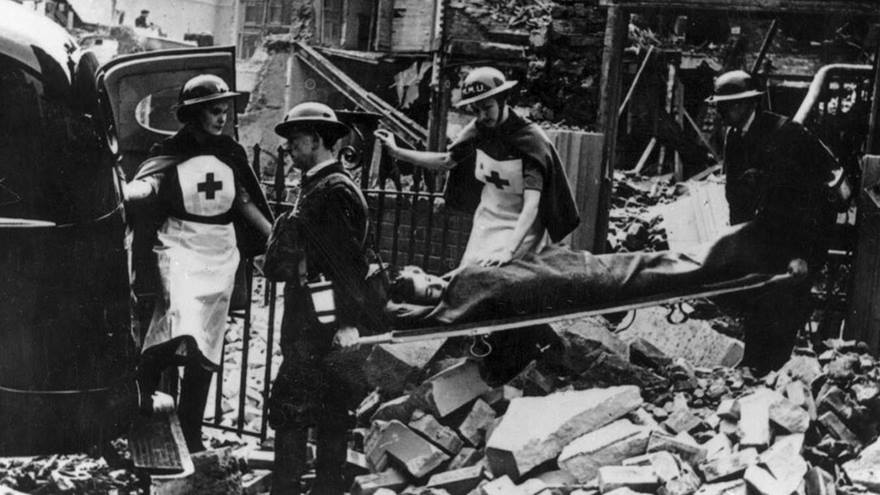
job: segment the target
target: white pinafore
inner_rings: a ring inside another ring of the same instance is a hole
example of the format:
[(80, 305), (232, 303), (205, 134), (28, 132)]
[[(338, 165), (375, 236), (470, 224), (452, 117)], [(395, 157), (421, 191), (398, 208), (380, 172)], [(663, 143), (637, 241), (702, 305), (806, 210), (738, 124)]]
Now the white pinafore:
[[(230, 221), (223, 223), (211, 223), (227, 217), (233, 207), (237, 189), (232, 169), (214, 156), (203, 155), (191, 158), (177, 166), (177, 176), (183, 199), (181, 218), (171, 215), (158, 230), (158, 243), (154, 248), (157, 258), (162, 288), (143, 346), (143, 351), (178, 337), (191, 336), (206, 359), (215, 365), (219, 365), (226, 326), (226, 321), (239, 258), (234, 227)], [(193, 217), (205, 219), (200, 222)]]

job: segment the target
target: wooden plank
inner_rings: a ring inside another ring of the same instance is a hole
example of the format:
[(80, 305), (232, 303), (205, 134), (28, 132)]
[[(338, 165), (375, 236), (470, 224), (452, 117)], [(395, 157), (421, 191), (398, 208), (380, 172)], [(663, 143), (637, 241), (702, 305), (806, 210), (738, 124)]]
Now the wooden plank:
[(565, 168), (565, 172), (573, 191), (580, 215), (581, 221), (578, 227), (567, 240), (573, 248), (587, 250), (591, 249), (595, 240), (595, 228), (600, 196), (599, 192), (602, 181), (601, 164), (603, 141), (603, 134), (568, 131), (552, 130), (547, 134), (556, 147)]
[(608, 226), (608, 218), (611, 202), (618, 122), (617, 113), (621, 96), (621, 77), (623, 66), (623, 49), (627, 42), (629, 20), (630, 14), (623, 9), (616, 6), (608, 6), (603, 55), (601, 67), (602, 80), (600, 90), (599, 122), (604, 135), (603, 143), (600, 192), (595, 223), (592, 251), (598, 253), (605, 251)]
[(875, 0), (599, 0), (599, 5), (605, 7), (616, 7), (630, 9), (687, 9), (779, 13), (822, 14), (833, 12), (840, 14), (858, 14), (878, 17), (880, 13)]
[(866, 155), (863, 160), (862, 183), (860, 189), (859, 207), (857, 223), (858, 233), (858, 242), (853, 263), (853, 284), (850, 293), (850, 303), (849, 312), (844, 331), (844, 338), (865, 341), (875, 355), (880, 351), (880, 305), (876, 305), (876, 298), (880, 291), (880, 256), (876, 256), (880, 249), (880, 207), (871, 197), (870, 190), (876, 190), (875, 184), (880, 183), (880, 155)]

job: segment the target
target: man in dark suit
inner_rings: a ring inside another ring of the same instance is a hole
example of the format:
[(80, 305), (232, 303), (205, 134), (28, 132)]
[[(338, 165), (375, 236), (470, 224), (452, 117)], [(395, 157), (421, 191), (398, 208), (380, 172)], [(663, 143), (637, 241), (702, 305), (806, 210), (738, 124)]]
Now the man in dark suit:
[[(283, 361), (270, 396), (270, 423), (276, 431), (275, 464), (272, 494), (300, 494), (300, 478), (306, 467), (307, 429), (317, 427), (316, 479), (310, 493), (336, 495), (345, 492), (342, 475), (347, 449), (347, 431), (351, 425), (348, 411), (355, 408), (366, 392), (360, 371), (365, 355), (354, 347), (361, 331), (378, 331), (381, 303), (373, 298), (365, 280), (368, 269), (366, 250), (368, 213), (365, 198), (332, 152), (334, 143), (349, 132), (349, 128), (338, 120), (333, 110), (321, 103), (305, 102), (292, 108), (275, 130), (284, 139), (295, 166), (302, 171), (301, 191), (293, 209), (276, 222), (265, 264), (267, 276), (286, 282), (281, 342)], [(322, 307), (319, 298), (312, 299), (319, 287), (327, 287), (328, 280), (334, 293), (335, 309)]]
[[(749, 221), (750, 243), (741, 247), (750, 251), (769, 272), (781, 272), (793, 258), (806, 260), (811, 275), (820, 271), (827, 251), (827, 238), (836, 214), (831, 204), (829, 185), (837, 161), (823, 143), (803, 126), (783, 116), (759, 110), (761, 92), (745, 71), (731, 71), (716, 78), (714, 94), (708, 101), (717, 105), (718, 112), (728, 127), (724, 149), (724, 160), (727, 179), (726, 195), (730, 208), (730, 223), (734, 225)], [(799, 329), (803, 327), (810, 315), (809, 296), (811, 283), (809, 279), (797, 287), (764, 292), (748, 298), (745, 315), (746, 349), (743, 364), (764, 372), (777, 368), (788, 359)]]

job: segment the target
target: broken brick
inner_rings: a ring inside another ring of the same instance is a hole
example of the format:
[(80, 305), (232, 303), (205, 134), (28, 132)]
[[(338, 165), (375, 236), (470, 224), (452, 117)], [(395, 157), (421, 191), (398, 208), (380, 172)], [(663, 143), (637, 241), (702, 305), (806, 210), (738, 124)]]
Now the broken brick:
[(859, 445), (860, 443), (857, 437), (833, 412), (829, 411), (820, 416), (818, 420), (832, 436), (848, 444), (855, 445)]
[(371, 418), (371, 422), (380, 421), (385, 422), (395, 420), (405, 423), (409, 422), (412, 414), (417, 407), (410, 395), (404, 395), (397, 398), (381, 404)]
[(503, 476), (483, 485), (480, 488), (480, 495), (521, 495), (521, 491), (519, 489), (508, 476)]
[(791, 495), (796, 491), (802, 480), (803, 477), (777, 479), (765, 469), (758, 465), (750, 465), (745, 472), (743, 478), (750, 492), (756, 495)]
[(418, 389), (416, 394), (418, 401), (424, 405), (439, 418), (443, 418), (474, 400), (491, 389), (485, 382), (480, 373), (479, 366), (475, 361), (463, 360), (461, 362), (444, 370), (425, 381)]
[(724, 457), (720, 457), (699, 466), (707, 482), (723, 481), (740, 475), (745, 471), (747, 467), (755, 463), (758, 457), (757, 450), (753, 448), (748, 448)]
[(379, 388), (385, 392), (394, 395), (401, 393), (404, 389), (406, 384), (417, 378), (420, 373), (436, 354), (445, 342), (443, 338), (422, 341), (396, 344), (383, 344), (374, 346), (364, 364), (364, 371), (368, 382), (371, 386)]
[(472, 466), (440, 473), (432, 476), (426, 486), (430, 488), (435, 488), (444, 490), (451, 495), (465, 495), (475, 488), (483, 478), (483, 466)]
[(459, 433), (470, 445), (475, 447), (482, 445), (485, 440), (487, 431), (489, 427), (496, 418), (495, 412), (487, 403), (478, 398), (474, 403), (470, 411), (458, 428)]
[(665, 480), (663, 484), (656, 493), (659, 495), (691, 495), (701, 486), (702, 482), (698, 475), (694, 471), (690, 465), (686, 463), (681, 463), (679, 474), (671, 479)]
[(718, 457), (723, 457), (729, 455), (733, 452), (733, 446), (728, 436), (722, 433), (719, 433), (715, 435), (708, 441), (701, 445), (706, 451), (706, 460), (712, 460)]
[[(804, 434), (793, 434), (778, 438), (774, 444), (764, 452), (759, 455), (759, 463), (765, 467), (772, 477), (786, 489), (793, 484), (796, 489), (808, 468), (806, 462), (801, 456), (804, 440)], [(761, 480), (760, 476), (756, 479)]]
[(763, 448), (767, 447), (771, 440), (770, 417), (770, 406), (776, 399), (776, 394), (769, 390), (763, 389), (739, 399), (740, 409), (740, 419), (738, 423), (740, 446)]
[(747, 495), (747, 488), (745, 483), (742, 479), (738, 479), (732, 481), (706, 484), (702, 485), (695, 495)]
[(880, 490), (880, 438), (867, 447), (854, 459), (843, 464), (843, 469), (852, 481), (875, 491)]
[(554, 391), (554, 383), (552, 379), (546, 376), (538, 370), (536, 361), (531, 361), (521, 372), (508, 383), (509, 386), (522, 391), (523, 396), (544, 396), (549, 394)]
[(598, 474), (598, 470), (601, 466), (617, 464), (623, 460), (644, 453), (646, 449), (649, 435), (649, 430), (643, 427), (634, 425), (626, 419), (621, 419), (579, 437), (564, 447), (561, 452), (557, 461), (560, 467), (570, 472), (581, 482), (586, 482), (592, 479)]
[(391, 468), (375, 474), (368, 474), (355, 477), (350, 491), (351, 495), (372, 495), (381, 489), (399, 490), (407, 486), (408, 481), (401, 472), (395, 469)]
[(513, 400), (498, 426), (487, 441), (486, 454), (492, 472), (497, 475), (505, 474), (516, 479), (540, 464), (556, 457), (569, 442), (582, 435), (620, 418), (641, 405), (642, 401), (637, 386), (621, 386), (611, 388), (557, 393), (544, 397), (525, 397)]
[(469, 467), (475, 465), (483, 456), (479, 450), (469, 447), (463, 447), (455, 457), (450, 462), (448, 466), (449, 471), (465, 467)]
[(673, 454), (663, 451), (650, 453), (623, 460), (621, 465), (628, 466), (649, 466), (653, 468), (655, 473), (662, 483), (675, 478), (679, 476), (681, 471), (679, 467), (679, 462)]
[(374, 439), (368, 443), (366, 455), (369, 461), (380, 470), (385, 462), (376, 462), (375, 459), (387, 458), (396, 460), (404, 470), (415, 478), (423, 478), (450, 458), (442, 451), (400, 422), (395, 420), (381, 426), (377, 435), (370, 434)]
[(617, 488), (625, 487), (637, 491), (648, 491), (652, 492), (656, 490), (661, 482), (651, 467), (633, 466), (604, 466), (599, 469), (598, 476), (598, 480), (599, 488), (602, 493), (606, 493)]
[(510, 400), (523, 396), (523, 391), (508, 384), (505, 384), (481, 395), (480, 399), (486, 402), (497, 414), (503, 414), (506, 410), (509, 404)]
[(575, 375), (581, 373), (592, 365), (592, 354), (601, 351), (616, 354), (625, 360), (629, 360), (629, 346), (610, 331), (604, 319), (596, 317), (551, 323), (550, 325), (553, 329), (562, 339), (564, 350), (562, 364)]
[(659, 432), (653, 431), (650, 436), (647, 447), (647, 452), (667, 451), (677, 455), (687, 462), (693, 464), (697, 464), (703, 461), (706, 457), (706, 450), (701, 446), (691, 442), (687, 442)]
[(431, 415), (419, 410), (413, 414), (408, 426), (413, 430), (420, 434), (448, 454), (455, 455), (460, 451), (463, 445), (463, 440), (451, 429), (442, 425)]
[(818, 467), (812, 467), (807, 473), (804, 478), (804, 487), (805, 495), (833, 495), (836, 493), (834, 479), (829, 473)]
[(716, 413), (720, 418), (735, 421), (739, 421), (740, 415), (739, 403), (734, 399), (724, 399), (719, 404), (716, 410)]
[(785, 398), (781, 396), (770, 405), (769, 415), (770, 421), (790, 433), (801, 433), (806, 432), (810, 424), (810, 417), (808, 412)]
[(689, 409), (679, 409), (672, 412), (663, 424), (667, 428), (674, 433), (690, 432), (702, 424), (702, 420), (691, 412)]

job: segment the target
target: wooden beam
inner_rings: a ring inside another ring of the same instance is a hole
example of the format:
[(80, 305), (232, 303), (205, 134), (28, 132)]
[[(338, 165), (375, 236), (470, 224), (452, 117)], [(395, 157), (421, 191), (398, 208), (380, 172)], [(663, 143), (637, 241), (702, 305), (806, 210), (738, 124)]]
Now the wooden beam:
[[(613, 174), (615, 166), (616, 143), (618, 124), (618, 112), (621, 95), (621, 75), (623, 67), (623, 52), (627, 39), (629, 19), (629, 12), (622, 8), (613, 5), (608, 7), (601, 72), (600, 103), (598, 119), (604, 134), (602, 154), (602, 169), (599, 199), (596, 218), (593, 252), (598, 253), (604, 252), (607, 238), (609, 215), (613, 185)], [(579, 245), (574, 248), (585, 248)]]
[(599, 5), (606, 7), (619, 7), (632, 10), (641, 9), (657, 9), (670, 10), (674, 9), (689, 10), (703, 10), (778, 13), (823, 14), (831, 12), (838, 14), (854, 14), (876, 16), (880, 16), (880, 8), (875, 0), (599, 0)]

